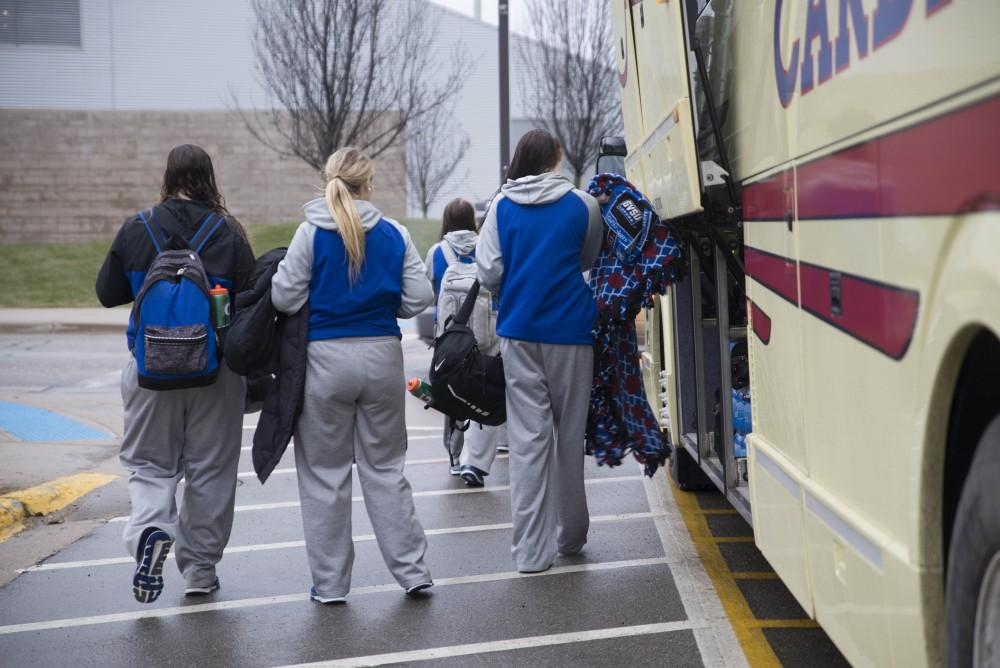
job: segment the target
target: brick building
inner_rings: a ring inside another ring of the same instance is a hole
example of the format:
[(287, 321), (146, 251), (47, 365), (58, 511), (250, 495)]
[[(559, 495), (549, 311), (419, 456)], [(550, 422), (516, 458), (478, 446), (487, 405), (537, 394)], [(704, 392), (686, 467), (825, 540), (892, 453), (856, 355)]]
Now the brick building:
[[(323, 179), (299, 159), (281, 157), (254, 139), (233, 109), (265, 107), (267, 96), (255, 77), (251, 36), (255, 21), (250, 0), (175, 0), (167, 4), (124, 0), (6, 0), (0, 3), (0, 243), (77, 240), (109, 237), (126, 217), (156, 200), (168, 149), (183, 142), (201, 145), (212, 155), (221, 189), (233, 213), (246, 224), (297, 220), (301, 204), (316, 195)], [(435, 45), (444, 57), (459, 43), (466, 49), (474, 66), (462, 92), (455, 101), (455, 124), (472, 138), (473, 145), (431, 211), (435, 216), (454, 195), (476, 200), (488, 196), (497, 185), (498, 155), (496, 27), (428, 3), (437, 25)], [(377, 160), (378, 184), (374, 202), (390, 215), (405, 216), (409, 211), (405, 180), (405, 140)], [(512, 140), (532, 126), (520, 112), (519, 59), (512, 55)], [(512, 49), (522, 42), (514, 35)]]

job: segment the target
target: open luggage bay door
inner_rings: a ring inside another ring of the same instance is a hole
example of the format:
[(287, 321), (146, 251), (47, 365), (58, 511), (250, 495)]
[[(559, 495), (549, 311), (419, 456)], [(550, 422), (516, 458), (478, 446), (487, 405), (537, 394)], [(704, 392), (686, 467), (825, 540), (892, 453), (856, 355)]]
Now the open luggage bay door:
[(613, 24), (623, 104), (623, 116), (629, 153), (626, 162), (627, 177), (636, 182), (653, 204), (661, 218), (674, 218), (702, 211), (699, 162), (695, 144), (696, 129), (692, 114), (690, 81), (682, 4), (679, 0), (613, 0)]

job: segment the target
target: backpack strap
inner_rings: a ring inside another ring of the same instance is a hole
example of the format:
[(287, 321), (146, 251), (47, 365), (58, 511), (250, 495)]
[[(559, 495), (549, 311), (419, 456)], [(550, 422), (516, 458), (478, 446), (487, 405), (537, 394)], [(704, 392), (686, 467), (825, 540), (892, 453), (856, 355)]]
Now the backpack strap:
[[(192, 246), (196, 253), (200, 254), (205, 245), (218, 228), (225, 222), (225, 217), (214, 212), (210, 212), (188, 244)], [(201, 235), (201, 239), (195, 248), (195, 241)], [(207, 229), (206, 234), (201, 233)], [(216, 215), (219, 218), (215, 219)]]
[(145, 227), (152, 243), (158, 255), (162, 251), (161, 246), (153, 229), (155, 225), (153, 214), (153, 209), (151, 208), (144, 212), (140, 211), (138, 214), (139, 219), (141, 220)]
[(453, 321), (458, 324), (467, 325), (473, 311), (480, 289), (480, 284), (478, 278), (469, 290), (465, 299), (460, 309), (453, 317)]

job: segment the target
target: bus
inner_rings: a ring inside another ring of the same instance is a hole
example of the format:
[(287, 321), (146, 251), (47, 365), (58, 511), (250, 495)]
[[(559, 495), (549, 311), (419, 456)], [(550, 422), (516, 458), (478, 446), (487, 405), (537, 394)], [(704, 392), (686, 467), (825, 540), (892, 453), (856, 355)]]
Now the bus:
[(684, 240), (688, 271), (646, 316), (645, 390), (675, 448), (670, 472), (681, 489), (714, 484), (752, 524), (756, 544), (805, 611), (816, 620), (852, 664), (862, 666), (1000, 666), (1000, 36), (1000, 3), (996, 0), (609, 0), (623, 111), (625, 172)]

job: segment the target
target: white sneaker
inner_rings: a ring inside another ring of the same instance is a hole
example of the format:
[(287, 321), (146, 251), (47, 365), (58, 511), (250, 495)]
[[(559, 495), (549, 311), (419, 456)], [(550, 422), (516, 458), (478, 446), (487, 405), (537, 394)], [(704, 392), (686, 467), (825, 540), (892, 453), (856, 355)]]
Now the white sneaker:
[(216, 577), (214, 581), (210, 585), (202, 586), (188, 586), (185, 590), (185, 596), (198, 596), (207, 595), (212, 593), (220, 588), (219, 579)]
[(318, 594), (316, 589), (313, 586), (310, 591), (310, 598), (314, 601), (324, 604), (335, 604), (346, 603), (346, 597), (325, 597)]

